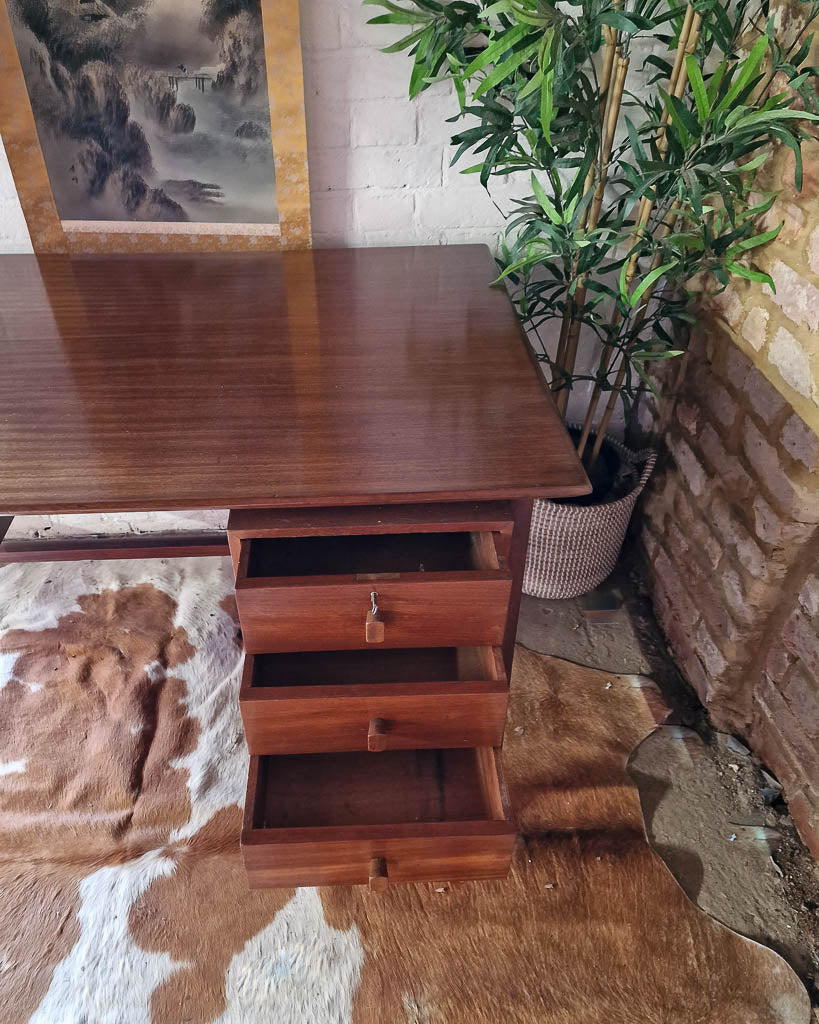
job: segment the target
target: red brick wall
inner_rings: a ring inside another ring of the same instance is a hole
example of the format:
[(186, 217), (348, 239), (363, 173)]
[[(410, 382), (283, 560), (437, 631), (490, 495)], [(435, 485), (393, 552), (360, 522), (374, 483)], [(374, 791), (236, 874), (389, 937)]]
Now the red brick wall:
[(815, 856), (819, 857), (819, 443), (819, 438), (723, 331), (715, 325), (694, 339), (680, 380), (674, 381), (675, 399), (664, 402), (661, 415), (667, 456), (650, 484), (641, 507), (641, 543), (647, 559), (656, 612), (680, 666), (708, 709), (716, 727), (743, 735), (781, 781), (794, 818)]

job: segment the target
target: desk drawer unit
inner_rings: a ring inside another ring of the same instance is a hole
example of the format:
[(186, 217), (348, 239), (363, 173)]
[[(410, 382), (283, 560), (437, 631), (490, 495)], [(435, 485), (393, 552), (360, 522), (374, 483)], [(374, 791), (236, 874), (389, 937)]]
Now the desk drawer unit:
[(509, 624), (518, 606), (513, 602), (515, 518), (509, 503), (304, 509), (232, 513), (227, 531), (236, 577), (236, 596), (246, 656), (239, 703), (251, 756), (242, 848), (251, 886), (366, 884), (378, 889), (391, 882), (503, 877), (508, 869), (515, 834), (507, 816), (496, 751), (501, 746), (508, 699)]
[[(504, 290), (486, 287), (497, 270), (486, 246), (423, 246), (200, 256), (194, 264), (171, 255), (85, 255), (46, 262), (30, 256), (0, 256), (0, 307), (5, 318), (0, 345), (0, 561), (224, 555), (222, 535), (67, 540), (47, 546), (3, 539), (12, 515), (115, 514), (231, 509), (227, 531), (246, 666), (239, 702), (252, 759), (241, 849), (253, 885), (349, 884), (501, 877), (507, 872), (514, 838), (503, 802), (496, 752), (501, 743), (533, 499), (585, 495), (591, 488), (547, 386), (527, 352), (519, 322)], [(82, 313), (85, 296), (100, 292), (123, 298), (102, 308), (93, 331)], [(146, 425), (145, 389), (171, 395), (159, 422)]]

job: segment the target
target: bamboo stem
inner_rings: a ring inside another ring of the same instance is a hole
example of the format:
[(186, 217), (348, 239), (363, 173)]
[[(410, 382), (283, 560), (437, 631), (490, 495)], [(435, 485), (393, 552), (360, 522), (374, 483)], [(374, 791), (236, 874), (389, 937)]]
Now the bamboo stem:
[(600, 79), (601, 96), (600, 103), (600, 115), (601, 123), (605, 123), (605, 114), (608, 101), (609, 87), (611, 83), (617, 44), (617, 35), (615, 30), (609, 26), (604, 26), (604, 31), (606, 42), (603, 64)]
[[(584, 420), (581, 435), (577, 447), (578, 456), (582, 458), (585, 449), (602, 392), (602, 387), (599, 382), (595, 384)], [(607, 343), (603, 351), (598, 369), (598, 380), (607, 371), (614, 347)]]
[[(675, 61), (669, 81), (669, 93), (680, 99), (685, 91), (688, 79), (685, 57), (695, 51), (700, 31), (702, 19), (688, 3), (680, 33)], [(632, 285), (638, 263), (639, 253), (637, 246), (644, 233), (654, 207), (654, 201), (644, 196), (641, 201), (640, 211), (629, 246), (633, 250), (625, 274), (625, 285), (627, 294)], [(598, 383), (594, 388), (587, 410), (580, 439), (577, 446), (578, 456), (583, 455), (602, 393), (602, 386)], [(593, 466), (602, 443), (602, 438), (616, 403), (617, 389), (623, 383), (619, 374), (615, 386), (605, 412), (592, 454), (591, 461)], [(658, 146), (663, 161), (669, 147), (665, 132), (669, 117), (667, 108), (662, 114)], [(614, 350), (612, 344), (607, 344), (601, 356), (598, 376), (602, 376), (608, 370)], [(611, 323), (612, 333), (620, 323), (620, 314), (615, 307)]]
[[(561, 389), (561, 393), (567, 390), (564, 386), (566, 374), (566, 358), (570, 331), (574, 321), (574, 314), (578, 306), (567, 290), (563, 319), (551, 384), (553, 390)], [(606, 44), (603, 67), (601, 72), (600, 81), (601, 98), (600, 103), (601, 128), (605, 129), (606, 121), (606, 111), (609, 103), (617, 46), (617, 33), (612, 27), (604, 26)], [(584, 184), (584, 196), (592, 187), (596, 176), (595, 165), (591, 165)], [(589, 215), (589, 207), (587, 207), (578, 226), (582, 230), (586, 228)], [(577, 258), (574, 260), (573, 277), (576, 272)], [(616, 0), (615, 7), (621, 6), (623, 0)], [(558, 399), (558, 408), (560, 409), (561, 399), (559, 394)]]
[[(622, 51), (618, 48), (619, 55), (616, 61), (616, 68), (607, 110), (602, 144), (600, 172), (587, 223), (587, 229), (592, 232), (597, 226), (602, 206), (613, 145), (630, 59), (622, 56)], [(582, 278), (577, 285), (572, 306), (574, 312), (568, 332), (563, 370), (565, 376), (569, 376), (573, 373), (576, 361), (581, 322), (576, 313), (584, 307), (586, 295), (586, 286)], [(570, 390), (565, 386), (558, 394), (557, 405), (559, 412), (565, 417)]]
[[(603, 413), (589, 461), (589, 469), (593, 468), (597, 459), (617, 402), (625, 377), (629, 354), (633, 345), (629, 345), (623, 352), (621, 362), (609, 400)], [(635, 327), (638, 331), (644, 319), (657, 284), (656, 280), (646, 291), (642, 298), (640, 307), (635, 315)], [(680, 211), (679, 203), (674, 203), (658, 234), (658, 240), (662, 240), (672, 229)], [(662, 252), (658, 249), (652, 261), (651, 270), (655, 269), (661, 264)]]
[(592, 231), (597, 225), (602, 205), (613, 144), (620, 113), (621, 105), (630, 59), (622, 56), (622, 52), (618, 49), (619, 54), (616, 63), (616, 69), (613, 82), (610, 101), (607, 108), (603, 150), (601, 156), (601, 168), (597, 186), (589, 214), (588, 223)]
[[(685, 58), (695, 51), (702, 23), (702, 16), (694, 12), (693, 7), (689, 4), (686, 10), (683, 26), (681, 30), (674, 66), (669, 81), (669, 93), (678, 99), (682, 97), (688, 82), (688, 76)], [(669, 109), (665, 108), (662, 113), (657, 140), (660, 161), (664, 161), (668, 150), (667, 125), (670, 118)], [(655, 202), (644, 195), (641, 200), (640, 214), (637, 221), (643, 226), (648, 222)], [(633, 259), (636, 264), (636, 253)]]
[(597, 459), (607, 430), (615, 408), (620, 389), (624, 383), (627, 364), (627, 358), (624, 352), (613, 388), (599, 425), (589, 462), (589, 469), (593, 468)]
[(567, 288), (565, 300), (565, 305), (558, 345), (555, 358), (552, 378), (550, 386), (554, 390), (561, 386), (564, 376), (564, 366), (569, 328), (572, 321), (572, 299)]

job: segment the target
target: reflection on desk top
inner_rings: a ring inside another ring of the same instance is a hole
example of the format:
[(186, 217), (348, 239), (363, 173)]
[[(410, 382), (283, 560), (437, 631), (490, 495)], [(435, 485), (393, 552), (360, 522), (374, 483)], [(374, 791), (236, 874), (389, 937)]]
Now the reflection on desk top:
[(501, 287), (489, 287), (497, 271), (485, 246), (330, 250), (256, 255), (0, 257), (0, 514), (371, 503), (575, 495), (589, 491), (586, 477), (525, 345), (509, 299)]

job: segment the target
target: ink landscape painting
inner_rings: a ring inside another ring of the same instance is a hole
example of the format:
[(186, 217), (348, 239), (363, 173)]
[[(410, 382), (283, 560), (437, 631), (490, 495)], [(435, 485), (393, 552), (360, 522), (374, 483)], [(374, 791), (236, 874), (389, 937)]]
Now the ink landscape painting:
[(63, 221), (185, 222), (219, 224), (277, 224), (275, 177), (260, 0), (6, 0), (57, 211)]

